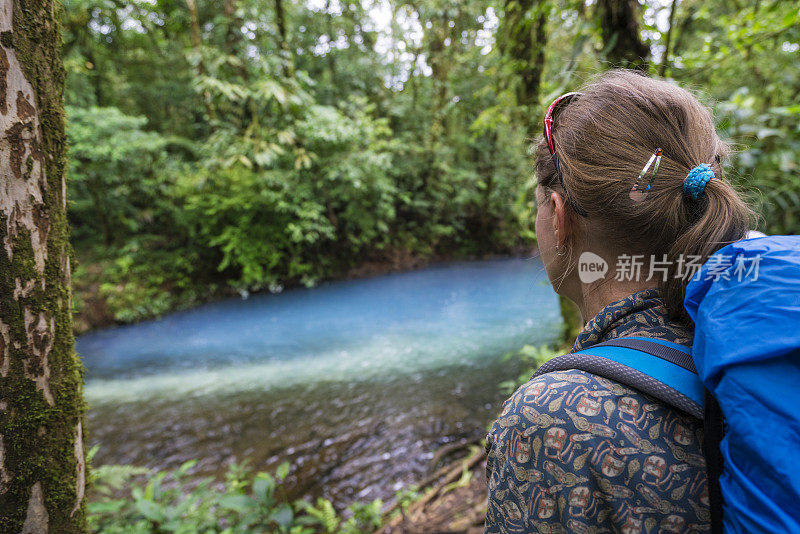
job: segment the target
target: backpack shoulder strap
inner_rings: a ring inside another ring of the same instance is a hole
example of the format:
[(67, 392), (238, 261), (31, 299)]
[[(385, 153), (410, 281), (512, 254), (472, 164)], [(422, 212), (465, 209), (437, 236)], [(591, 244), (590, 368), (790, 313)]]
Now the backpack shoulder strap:
[(638, 350), (657, 357), (677, 365), (694, 374), (698, 374), (691, 355), (691, 350), (681, 345), (667, 341), (642, 337), (626, 337), (611, 340), (594, 345), (591, 349), (600, 346), (608, 346), (629, 348)]
[(548, 361), (537, 370), (533, 377), (559, 370), (574, 369), (586, 371), (621, 383), (636, 389), (702, 420), (704, 416), (704, 387), (695, 370), (691, 358), (691, 351), (683, 346), (662, 340), (640, 337), (625, 337), (603, 342), (584, 350), (559, 356)]

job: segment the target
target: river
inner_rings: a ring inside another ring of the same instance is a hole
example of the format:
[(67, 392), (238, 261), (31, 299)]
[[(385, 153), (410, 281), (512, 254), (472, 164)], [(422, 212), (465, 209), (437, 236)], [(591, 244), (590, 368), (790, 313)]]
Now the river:
[(556, 339), (561, 323), (558, 302), (538, 259), (505, 259), (441, 264), (421, 270), (357, 280), (331, 282), (312, 289), (295, 289), (218, 302), (148, 322), (93, 332), (80, 337), (76, 346), (85, 363), (90, 445), (100, 445), (94, 464), (133, 464), (162, 469), (176, 467), (188, 459), (198, 459), (196, 474), (221, 475), (230, 463), (247, 459), (256, 470), (272, 469), (286, 459), (293, 465), (288, 481), (292, 495), (326, 496), (341, 506), (357, 499), (391, 498), (395, 491), (424, 477), (434, 449), (452, 440), (480, 436), (500, 409), (504, 397), (497, 384), (517, 375), (519, 368), (502, 357), (525, 344), (542, 344)]

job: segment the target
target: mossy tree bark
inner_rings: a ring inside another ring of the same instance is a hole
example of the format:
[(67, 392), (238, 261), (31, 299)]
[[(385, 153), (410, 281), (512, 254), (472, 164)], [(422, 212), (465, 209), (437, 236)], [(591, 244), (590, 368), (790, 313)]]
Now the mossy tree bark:
[(71, 311), (70, 260), (66, 214), (65, 150), (66, 146), (63, 107), (64, 71), (60, 57), (61, 36), (57, 9), (53, 0), (4, 0), (0, 6), (0, 126), (4, 142), (0, 143), (0, 533), (81, 532), (86, 530), (84, 497), (86, 476), (83, 439), (82, 367), (74, 352)]
[(497, 38), (498, 46), (502, 53), (506, 64), (505, 68), (511, 75), (511, 82), (515, 89), (516, 101), (521, 115), (519, 119), (530, 124), (528, 134), (531, 138), (541, 133), (541, 128), (534, 118), (539, 115), (539, 92), (544, 69), (547, 40), (546, 26), (552, 3), (545, 0), (505, 0)]
[(637, 0), (598, 0), (596, 7), (604, 48), (604, 53), (610, 67), (632, 68), (647, 71), (650, 53), (649, 46), (641, 40), (639, 23), (641, 6)]
[[(290, 46), (288, 40), (286, 18), (283, 1), (281, 0), (274, 0), (275, 12), (275, 21), (277, 26), (279, 42), (282, 57), (284, 77), (291, 78), (294, 76), (294, 62)], [(334, 40), (334, 36), (329, 37)], [(332, 61), (332, 54), (331, 57), (330, 61)]]

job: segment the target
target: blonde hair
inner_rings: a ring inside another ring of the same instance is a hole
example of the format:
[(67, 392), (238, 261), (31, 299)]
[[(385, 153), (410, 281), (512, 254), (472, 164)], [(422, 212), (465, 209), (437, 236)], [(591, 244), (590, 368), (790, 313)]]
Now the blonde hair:
[[(554, 144), (563, 178), (563, 189), (559, 182), (547, 143), (542, 139), (536, 147), (535, 166), (538, 183), (546, 189), (562, 192), (571, 204), (583, 209), (588, 214), (586, 226), (590, 239), (603, 239), (606, 252), (643, 255), (647, 259), (653, 256), (660, 261), (665, 254), (669, 264), (666, 281), (659, 279), (659, 289), (671, 317), (689, 323), (683, 303), (688, 278), (676, 276), (679, 257), (700, 256), (702, 261), (725, 245), (743, 238), (750, 227), (754, 214), (723, 174), (720, 162), (728, 153), (728, 148), (715, 131), (710, 110), (689, 92), (669, 82), (649, 78), (636, 71), (614, 70), (606, 73), (582, 89), (582, 94), (564, 106), (556, 116), (553, 125)], [(629, 193), (640, 171), (656, 148), (664, 149), (661, 164), (647, 198), (641, 202), (631, 200)], [(683, 182), (690, 170), (701, 163), (711, 164), (715, 176), (705, 187), (704, 195), (695, 200), (683, 193)], [(574, 211), (571, 216), (581, 219)]]

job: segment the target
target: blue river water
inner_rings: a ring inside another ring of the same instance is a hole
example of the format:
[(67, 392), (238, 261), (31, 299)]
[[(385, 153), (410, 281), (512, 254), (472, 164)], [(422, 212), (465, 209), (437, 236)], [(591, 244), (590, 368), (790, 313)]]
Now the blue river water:
[(285, 459), (293, 463), (290, 480), (296, 494), (325, 495), (340, 503), (386, 496), (425, 474), (433, 449), (451, 440), (479, 436), (499, 410), (504, 396), (497, 384), (518, 375), (519, 368), (502, 356), (526, 344), (543, 344), (556, 338), (561, 322), (557, 300), (538, 259), (505, 259), (441, 264), (421, 270), (364, 279), (328, 283), (312, 289), (296, 289), (213, 303), (152, 322), (94, 332), (81, 337), (76, 345), (87, 369), (86, 395), (92, 444), (101, 445), (94, 463), (129, 463), (157, 468), (174, 467), (188, 459), (199, 458), (197, 473), (218, 475), (231, 463), (248, 459), (255, 469), (270, 469)]

